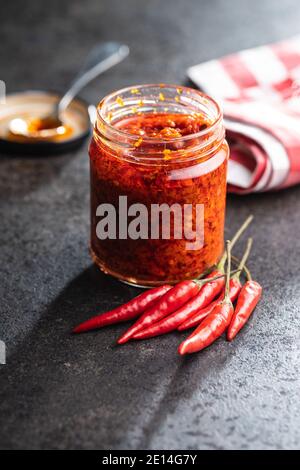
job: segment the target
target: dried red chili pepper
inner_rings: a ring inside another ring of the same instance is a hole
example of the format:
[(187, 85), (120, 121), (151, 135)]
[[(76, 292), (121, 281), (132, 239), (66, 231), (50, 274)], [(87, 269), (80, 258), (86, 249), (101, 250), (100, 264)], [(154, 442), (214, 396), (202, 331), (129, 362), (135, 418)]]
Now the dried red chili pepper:
[(178, 351), (180, 355), (188, 354), (200, 351), (211, 344), (224, 333), (230, 322), (234, 309), (229, 297), (230, 266), (231, 262), (230, 249), (230, 243), (228, 240), (226, 253), (227, 255), (227, 266), (226, 283), (224, 299), (220, 304), (216, 305), (212, 312), (208, 315), (198, 327), (185, 341), (180, 344)]
[[(199, 309), (204, 308), (210, 304), (216, 297), (221, 291), (224, 286), (225, 282), (224, 278), (220, 278), (221, 280), (214, 281), (206, 285), (202, 290), (199, 295), (201, 295), (203, 302), (199, 302)], [(231, 250), (237, 241), (246, 229), (253, 219), (253, 215), (250, 215), (245, 221), (234, 235), (230, 242), (230, 246)], [(225, 251), (215, 270), (211, 273), (213, 276), (217, 276), (225, 273), (224, 266), (226, 261), (227, 255), (226, 251)]]
[[(249, 237), (246, 249), (240, 262), (238, 267), (238, 271), (231, 277), (229, 285), (229, 297), (232, 303), (235, 301), (242, 287), (240, 280), (240, 275), (244, 267), (252, 246), (252, 239)], [(186, 321), (179, 325), (178, 330), (181, 331), (195, 327), (208, 315), (212, 312), (216, 305), (222, 302), (224, 296), (224, 292), (216, 300), (206, 307), (199, 310), (193, 315), (188, 317)]]
[[(224, 265), (226, 261), (226, 251), (217, 267), (208, 277), (204, 286), (197, 295), (192, 296), (184, 302), (173, 304), (172, 311), (170, 307), (167, 312), (156, 312), (155, 316), (153, 312), (149, 312), (149, 318), (144, 322), (142, 317), (123, 336), (119, 339), (118, 343), (122, 344), (131, 338), (140, 339), (160, 335), (176, 329), (186, 319), (191, 316), (201, 308), (203, 308), (210, 304), (213, 300), (221, 291), (225, 284), (224, 277)], [(232, 247), (243, 233), (252, 220), (254, 216), (249, 216), (236, 233), (230, 242)], [(153, 324), (161, 322), (156, 328)], [(216, 280), (208, 281), (216, 277)]]
[(173, 287), (172, 289), (162, 296), (158, 303), (149, 309), (147, 309), (134, 325), (129, 328), (118, 340), (118, 344), (123, 344), (133, 337), (136, 333), (150, 324), (158, 321), (188, 301), (190, 298), (195, 296), (199, 290), (199, 283), (195, 281), (182, 281)]
[[(174, 329), (181, 325), (175, 321), (181, 319), (183, 323), (188, 318), (192, 316), (201, 309), (208, 309), (201, 318), (201, 320), (212, 311), (215, 304), (210, 308), (212, 302), (221, 291), (225, 283), (224, 277), (220, 277), (220, 278), (205, 285), (196, 297), (189, 303), (192, 305), (187, 305), (186, 315), (182, 312), (178, 312), (178, 317), (174, 312), (173, 325), (178, 324)], [(231, 250), (242, 234), (246, 229), (253, 219), (253, 215), (250, 215), (241, 226), (230, 241)], [(226, 250), (216, 268), (210, 275), (212, 277), (224, 274), (224, 267), (227, 257)], [(233, 277), (230, 283), (230, 298), (232, 295), (233, 302), (238, 294), (239, 281), (239, 277)], [(170, 322), (168, 322), (168, 330), (165, 332), (172, 331)], [(244, 266), (245, 261), (242, 266), (238, 268), (237, 275)], [(218, 300), (222, 300), (224, 293)], [(245, 259), (246, 262), (247, 257)]]
[[(152, 307), (146, 310), (142, 316), (118, 339), (118, 344), (124, 344), (136, 334), (143, 329), (160, 320), (181, 307), (197, 294), (203, 285), (216, 278), (208, 278), (210, 279), (197, 280), (183, 281), (174, 286), (172, 289), (162, 296), (160, 300)], [(219, 275), (223, 278), (224, 274)]]
[(225, 283), (224, 276), (220, 271), (214, 271), (205, 279), (215, 278), (215, 276), (222, 276), (215, 280), (207, 283), (202, 288), (199, 293), (179, 308), (169, 315), (161, 320), (138, 332), (134, 335), (134, 339), (144, 339), (164, 334), (177, 329), (177, 328), (183, 321), (203, 307), (211, 302), (222, 289)]
[(205, 307), (199, 310), (193, 315), (189, 317), (182, 323), (177, 327), (178, 331), (182, 331), (196, 327), (200, 324), (200, 322), (212, 312), (216, 305), (220, 303), (220, 297), (222, 296), (223, 299), (223, 295), (221, 294), (222, 295)]
[(234, 339), (234, 338), (243, 327), (246, 323), (254, 310), (261, 297), (262, 293), (262, 286), (257, 282), (250, 279), (243, 286), (241, 290), (238, 298), (236, 307), (227, 332), (227, 339), (230, 341)]
[(128, 302), (110, 311), (97, 315), (82, 323), (73, 329), (73, 333), (79, 333), (100, 328), (109, 325), (133, 319), (140, 315), (147, 309), (153, 306), (165, 293), (171, 289), (171, 285), (164, 285), (144, 292), (140, 295), (134, 298)]

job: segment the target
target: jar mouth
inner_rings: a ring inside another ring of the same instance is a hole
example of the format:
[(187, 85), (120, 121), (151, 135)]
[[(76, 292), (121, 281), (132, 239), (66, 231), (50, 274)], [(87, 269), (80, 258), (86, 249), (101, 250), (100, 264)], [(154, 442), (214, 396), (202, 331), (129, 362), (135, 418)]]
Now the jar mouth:
[[(122, 119), (122, 112), (117, 112), (118, 106), (120, 109), (128, 107), (134, 108), (136, 103), (140, 101), (138, 109), (141, 114), (149, 112), (149, 108), (155, 104), (161, 104), (161, 113), (166, 113), (170, 112), (170, 108), (165, 107), (171, 105), (171, 101), (167, 99), (161, 103), (158, 95), (164, 92), (165, 90), (172, 93), (176, 96), (180, 97), (180, 102), (172, 102), (172, 106), (180, 114), (189, 114), (206, 111), (205, 117), (206, 117), (208, 124), (206, 128), (197, 132), (178, 137), (162, 138), (153, 137), (149, 136), (143, 137), (143, 141), (155, 144), (170, 144), (178, 142), (186, 142), (193, 139), (198, 139), (205, 140), (206, 135), (211, 135), (216, 130), (222, 126), (223, 114), (219, 104), (213, 98), (198, 90), (180, 85), (158, 84), (147, 84), (143, 85), (135, 85), (127, 87), (111, 93), (101, 100), (97, 107), (97, 121), (95, 125), (96, 128), (105, 127), (117, 137), (136, 140), (137, 136), (123, 129), (117, 128), (108, 117), (115, 112), (118, 118)], [(151, 90), (157, 90), (158, 94), (155, 95), (143, 96)]]

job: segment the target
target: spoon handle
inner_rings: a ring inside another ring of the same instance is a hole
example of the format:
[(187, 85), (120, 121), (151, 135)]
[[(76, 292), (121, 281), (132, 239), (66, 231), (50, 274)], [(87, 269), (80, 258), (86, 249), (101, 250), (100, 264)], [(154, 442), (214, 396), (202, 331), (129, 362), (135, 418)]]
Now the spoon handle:
[(108, 42), (95, 45), (88, 55), (84, 64), (66, 92), (57, 104), (57, 112), (58, 116), (70, 103), (73, 99), (80, 91), (85, 86), (99, 75), (120, 62), (129, 55), (129, 50), (128, 46), (113, 42)]

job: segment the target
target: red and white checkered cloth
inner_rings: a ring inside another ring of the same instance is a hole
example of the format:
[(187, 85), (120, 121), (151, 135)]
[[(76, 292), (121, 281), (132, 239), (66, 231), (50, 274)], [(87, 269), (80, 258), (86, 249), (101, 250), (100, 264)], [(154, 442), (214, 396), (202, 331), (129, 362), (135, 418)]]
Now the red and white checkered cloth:
[(239, 193), (246, 193), (282, 189), (300, 182), (300, 36), (272, 45), (245, 50), (218, 60), (214, 60), (188, 68), (188, 76), (200, 89), (218, 100), (223, 106), (227, 136), (231, 150), (228, 175), (229, 191)]

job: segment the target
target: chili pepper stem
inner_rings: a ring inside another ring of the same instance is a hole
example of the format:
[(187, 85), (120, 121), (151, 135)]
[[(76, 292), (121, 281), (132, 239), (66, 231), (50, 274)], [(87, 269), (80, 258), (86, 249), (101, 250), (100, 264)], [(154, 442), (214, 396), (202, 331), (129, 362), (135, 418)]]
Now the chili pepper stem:
[[(239, 265), (237, 271), (231, 271), (230, 287), (229, 292), (229, 296), (232, 303), (235, 300), (240, 291), (242, 286), (239, 279), (240, 275), (244, 268), (245, 263), (249, 254), (252, 244), (252, 239), (248, 238), (247, 246), (242, 258), (238, 263)], [(212, 312), (213, 308), (224, 300), (224, 296), (222, 293), (219, 298), (211, 303), (211, 304), (201, 309), (193, 315), (189, 315), (189, 318), (182, 322), (177, 329), (180, 331), (191, 328), (200, 324), (201, 321)]]
[[(252, 221), (253, 219), (253, 215), (250, 215), (241, 226), (230, 241), (230, 245), (231, 249), (232, 249), (236, 242)], [(224, 268), (227, 257), (227, 255), (226, 251), (225, 251), (222, 257), (217, 266), (218, 269), (222, 271), (224, 271)]]
[[(251, 280), (252, 278), (252, 277), (251, 273), (246, 264), (245, 264), (243, 268), (243, 270), (247, 278), (247, 280)], [(231, 260), (235, 262), (237, 266), (240, 264), (240, 259), (233, 255), (231, 255)]]
[(224, 302), (231, 303), (229, 296), (229, 292), (230, 284), (229, 286), (230, 279), (231, 259), (231, 243), (228, 239), (226, 242), (226, 249), (227, 265), (226, 278), (225, 289), (224, 298)]
[[(238, 281), (241, 273), (244, 268), (246, 262), (248, 258), (252, 247), (253, 241), (253, 239), (252, 238), (248, 238), (246, 249), (239, 263), (237, 271), (232, 277), (236, 278)], [(248, 273), (247, 276), (248, 278)], [(251, 274), (250, 277), (251, 279)]]
[[(202, 279), (194, 279), (193, 281), (201, 287), (206, 284), (210, 282), (214, 281), (226, 276), (225, 274), (221, 274), (213, 277)], [(239, 268), (235, 270), (230, 272), (230, 276), (232, 277), (237, 274), (240, 273), (241, 269)]]

